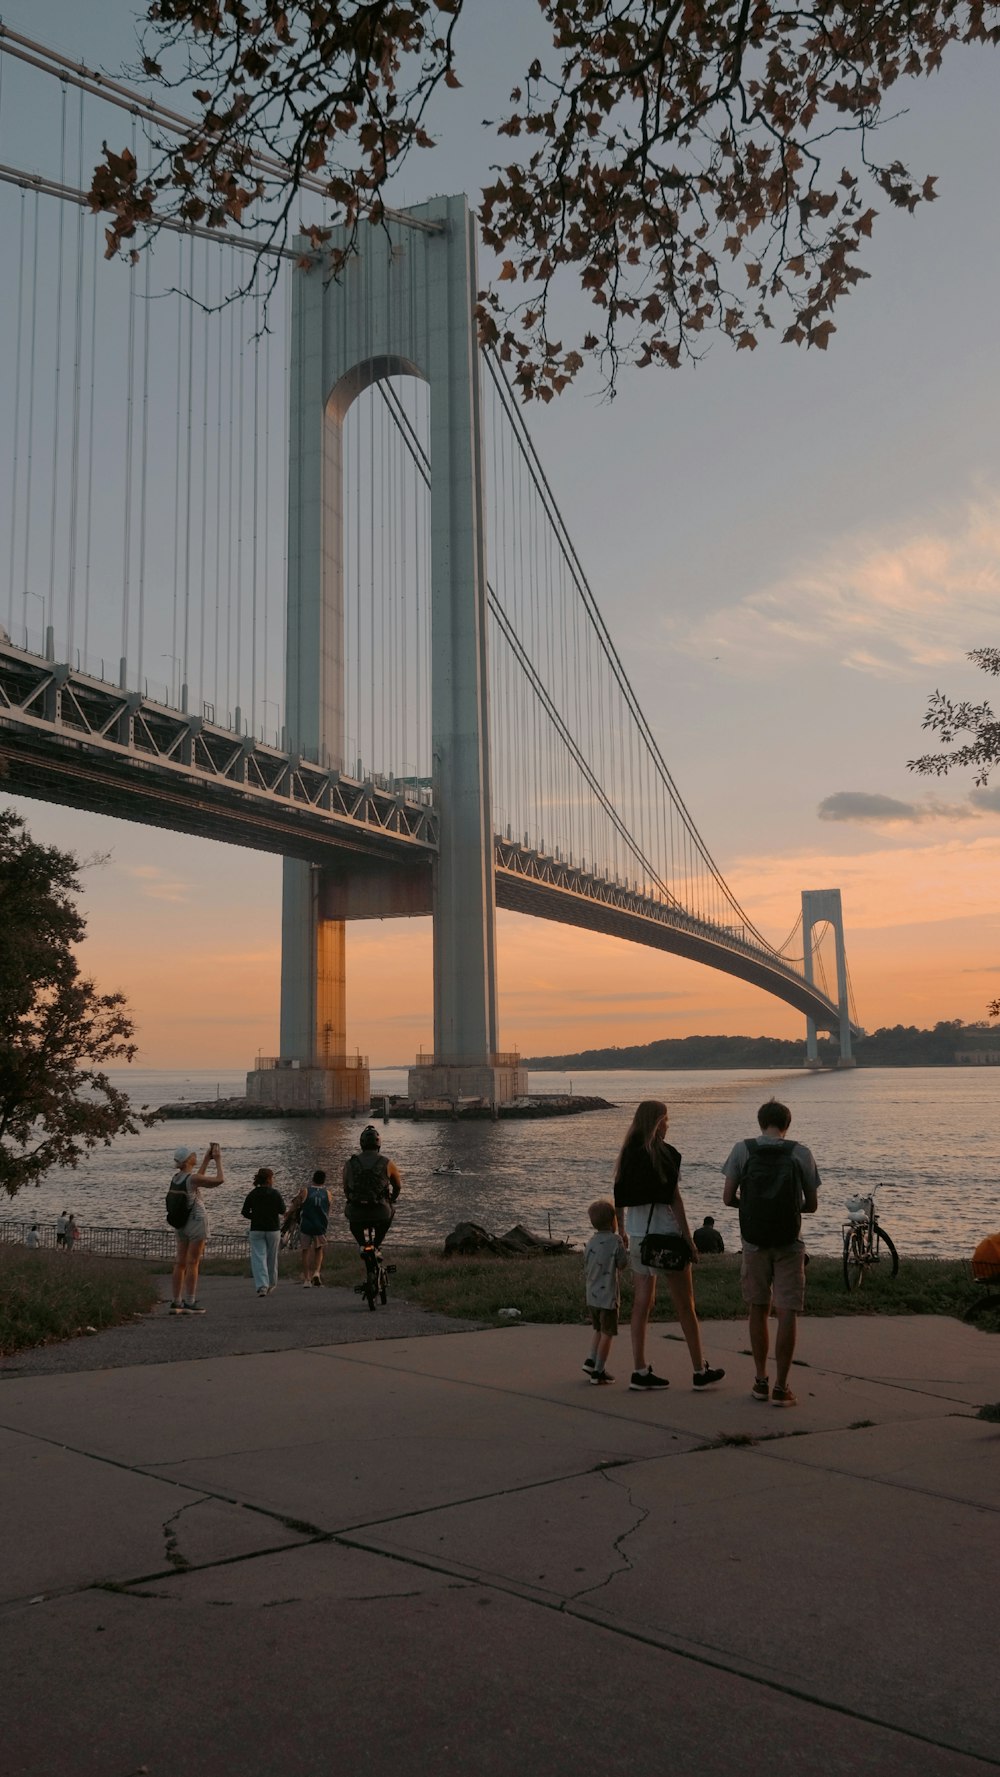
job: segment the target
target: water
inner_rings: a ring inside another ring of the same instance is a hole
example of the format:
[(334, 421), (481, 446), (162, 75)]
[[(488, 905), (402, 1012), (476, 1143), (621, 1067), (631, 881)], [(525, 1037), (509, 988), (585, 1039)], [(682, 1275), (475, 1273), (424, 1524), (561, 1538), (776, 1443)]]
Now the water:
[[(539, 1093), (567, 1091), (604, 1096), (618, 1108), (566, 1118), (467, 1123), (393, 1121), (381, 1134), (405, 1181), (395, 1231), (401, 1241), (438, 1241), (460, 1219), (472, 1219), (499, 1233), (520, 1221), (536, 1232), (581, 1243), (590, 1235), (585, 1207), (598, 1194), (609, 1194), (614, 1160), (635, 1103), (646, 1097), (664, 1098), (670, 1108), (670, 1138), (684, 1155), (681, 1184), (691, 1226), (713, 1213), (729, 1247), (736, 1245), (736, 1215), (721, 1205), (721, 1167), (734, 1140), (756, 1132), (755, 1108), (772, 1094), (790, 1104), (792, 1132), (813, 1149), (821, 1172), (820, 1212), (805, 1225), (811, 1250), (839, 1253), (844, 1197), (885, 1180), (879, 1213), (903, 1255), (967, 1256), (982, 1235), (1000, 1226), (1000, 1069), (868, 1069), (824, 1074), (768, 1071), (638, 1072), (531, 1074), (532, 1088)], [(257, 1165), (269, 1165), (286, 1196), (322, 1165), (335, 1185), (362, 1123), (336, 1119), (212, 1123), (194, 1119), (163, 1124), (94, 1151), (75, 1172), (55, 1173), (12, 1205), (13, 1214), (49, 1221), (68, 1206), (83, 1226), (164, 1227), (163, 1200), (175, 1146), (186, 1141), (202, 1152), (212, 1136), (222, 1141), (227, 1184), (210, 1197), (213, 1224), (219, 1231), (244, 1232), (240, 1207)], [(116, 1075), (137, 1104), (225, 1096), (242, 1092), (245, 1076), (132, 1070)], [(405, 1071), (375, 1070), (371, 1077), (374, 1091), (405, 1092)], [(452, 1158), (462, 1174), (438, 1177), (432, 1170)]]

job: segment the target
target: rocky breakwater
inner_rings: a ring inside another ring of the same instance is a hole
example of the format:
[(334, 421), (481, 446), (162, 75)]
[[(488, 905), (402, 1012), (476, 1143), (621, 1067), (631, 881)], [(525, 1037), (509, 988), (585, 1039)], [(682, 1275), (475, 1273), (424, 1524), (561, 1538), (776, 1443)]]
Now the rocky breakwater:
[[(494, 1107), (483, 1101), (460, 1101), (457, 1106), (445, 1100), (418, 1105), (406, 1099), (391, 1096), (386, 1103), (380, 1094), (373, 1097), (368, 1113), (356, 1113), (391, 1118), (480, 1120), (519, 1118), (523, 1119), (559, 1117), (615, 1108), (609, 1101), (597, 1096), (573, 1095), (552, 1095), (535, 1098), (529, 1096), (512, 1104)], [(309, 1108), (288, 1109), (253, 1101), (241, 1096), (197, 1101), (175, 1101), (159, 1106), (158, 1115), (166, 1120), (262, 1120), (331, 1117), (334, 1112)]]

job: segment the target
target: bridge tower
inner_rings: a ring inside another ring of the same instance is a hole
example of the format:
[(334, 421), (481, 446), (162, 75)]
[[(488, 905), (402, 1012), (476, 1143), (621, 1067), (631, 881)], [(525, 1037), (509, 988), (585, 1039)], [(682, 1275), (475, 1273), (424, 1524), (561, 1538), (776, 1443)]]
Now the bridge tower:
[[(844, 1068), (855, 1067), (851, 1045), (851, 1027), (841, 893), (839, 889), (802, 891), (802, 925), (804, 972), (807, 981), (812, 984), (814, 980), (812, 933), (816, 925), (828, 922), (833, 929), (835, 938), (839, 1027), (838, 1032), (840, 1052), (838, 1066)], [(807, 1017), (807, 1066), (818, 1067), (817, 1026), (812, 1018)]]
[(526, 1089), (517, 1057), (497, 1054), (494, 841), (490, 796), (485, 535), (478, 346), (473, 312), (477, 288), (475, 226), (464, 197), (439, 198), (364, 230), (361, 245), (337, 282), (326, 278), (321, 263), (296, 269), (292, 310), (286, 717), (290, 749), (340, 768), (344, 753), (342, 423), (353, 400), (380, 378), (408, 374), (426, 379), (430, 394), (431, 518), (431, 669), (432, 785), (439, 822), (439, 852), (430, 878), (414, 870), (409, 880), (349, 858), (331, 870), (286, 858), (283, 878), (281, 1052), (277, 1067), (250, 1076), (248, 1092), (347, 1107), (369, 1092), (358, 1058), (346, 1057), (345, 918), (433, 912), (434, 1050), (410, 1071), (410, 1095), (418, 1099), (476, 1097), (502, 1103)]

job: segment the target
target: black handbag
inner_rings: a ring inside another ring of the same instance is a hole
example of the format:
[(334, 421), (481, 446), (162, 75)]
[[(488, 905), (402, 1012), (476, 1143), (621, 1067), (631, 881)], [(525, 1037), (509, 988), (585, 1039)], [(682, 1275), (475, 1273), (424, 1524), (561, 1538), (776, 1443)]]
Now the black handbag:
[(675, 1273), (683, 1272), (691, 1264), (691, 1253), (689, 1243), (678, 1233), (649, 1233), (654, 1205), (651, 1203), (647, 1223), (647, 1230), (640, 1243), (640, 1259), (642, 1264), (653, 1270)]

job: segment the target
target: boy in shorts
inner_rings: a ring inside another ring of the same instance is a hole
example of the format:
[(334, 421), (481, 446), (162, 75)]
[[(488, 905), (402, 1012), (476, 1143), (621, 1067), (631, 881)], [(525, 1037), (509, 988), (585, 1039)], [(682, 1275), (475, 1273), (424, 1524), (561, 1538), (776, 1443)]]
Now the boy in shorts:
[(617, 1331), (620, 1302), (619, 1272), (627, 1263), (628, 1255), (618, 1232), (615, 1206), (610, 1200), (600, 1199), (591, 1204), (588, 1215), (595, 1232), (585, 1248), (586, 1301), (591, 1313), (593, 1339), (591, 1351), (582, 1366), (592, 1385), (607, 1385), (614, 1380), (604, 1367)]

